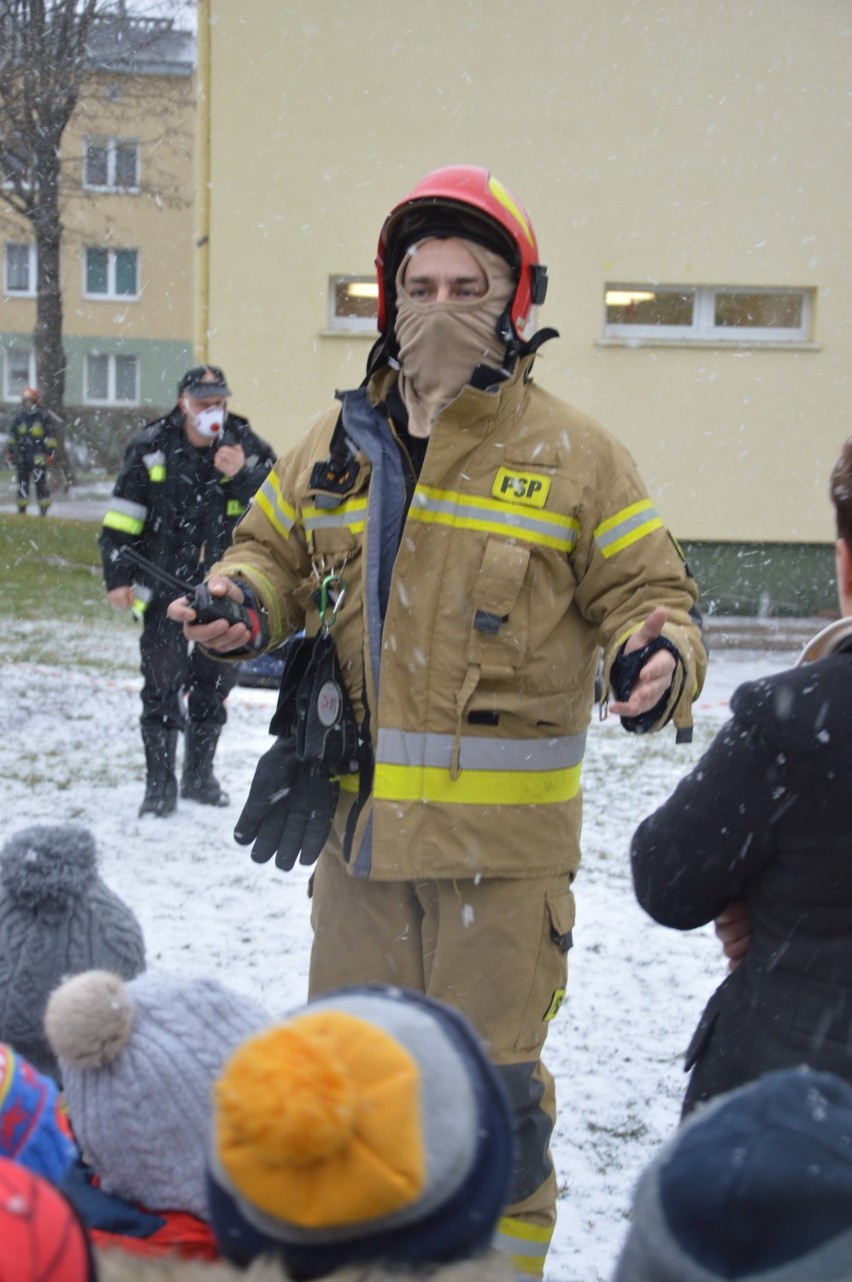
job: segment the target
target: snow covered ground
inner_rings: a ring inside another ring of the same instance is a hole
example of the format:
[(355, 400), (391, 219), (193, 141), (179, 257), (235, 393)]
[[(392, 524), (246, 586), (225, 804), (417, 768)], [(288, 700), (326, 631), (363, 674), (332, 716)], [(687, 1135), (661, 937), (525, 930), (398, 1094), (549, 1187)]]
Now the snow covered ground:
[[(150, 965), (185, 974), (213, 974), (280, 1013), (304, 1001), (310, 939), (305, 868), (287, 875), (254, 863), (230, 836), (260, 755), (266, 749), (274, 692), (237, 687), (229, 701), (230, 717), (220, 745), (217, 771), (232, 792), (231, 808), (220, 811), (185, 802), (170, 819), (137, 818), (143, 780), (136, 625), (118, 614), (97, 635), (75, 626), (52, 632), (49, 624), (7, 628), (0, 637), (0, 758), (6, 833), (34, 822), (81, 821), (96, 834), (106, 879), (134, 908), (145, 930)], [(616, 721), (593, 723), (585, 772), (584, 860), (576, 884), (578, 916), (570, 962), (569, 994), (549, 1038), (546, 1059), (557, 1080), (561, 1113), (552, 1145), (560, 1179), (560, 1212), (546, 1274), (550, 1282), (602, 1282), (609, 1274), (627, 1226), (631, 1189), (639, 1171), (676, 1124), (684, 1083), (681, 1054), (708, 995), (724, 976), (724, 961), (710, 927), (683, 935), (655, 926), (634, 903), (626, 852), (635, 824), (669, 793), (728, 715), (728, 698), (739, 681), (789, 665), (799, 644), (770, 651), (716, 650), (698, 710), (695, 744), (676, 748), (672, 732), (641, 740), (625, 734)]]

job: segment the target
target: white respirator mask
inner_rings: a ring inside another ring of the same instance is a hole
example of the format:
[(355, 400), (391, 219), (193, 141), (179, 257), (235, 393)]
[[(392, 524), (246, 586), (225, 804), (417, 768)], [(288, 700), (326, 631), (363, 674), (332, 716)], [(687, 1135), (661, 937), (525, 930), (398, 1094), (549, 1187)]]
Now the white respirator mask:
[(194, 418), (194, 426), (199, 435), (206, 440), (213, 440), (217, 438), (223, 426), (225, 414), (223, 407), (210, 407), (196, 414)]

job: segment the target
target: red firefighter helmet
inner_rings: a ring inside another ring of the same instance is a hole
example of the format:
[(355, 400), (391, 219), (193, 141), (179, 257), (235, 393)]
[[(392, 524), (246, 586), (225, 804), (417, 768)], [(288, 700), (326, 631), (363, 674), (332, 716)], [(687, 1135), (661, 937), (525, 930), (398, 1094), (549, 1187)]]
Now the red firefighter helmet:
[(36, 405), (40, 404), (40, 393), (36, 388), (30, 387), (25, 387), (21, 395), (22, 401), (29, 399)]
[(530, 219), (518, 199), (484, 167), (457, 165), (434, 170), (419, 181), (410, 193), (391, 210), (380, 232), (376, 261), (378, 284), (378, 326), (382, 336), (392, 332), (395, 308), (395, 279), (403, 254), (411, 244), (432, 235), (466, 237), (483, 243), (507, 259), (516, 272), (517, 285), (509, 310), (509, 320), (516, 337), (522, 339), (533, 305), (544, 302), (547, 282), (546, 268), (538, 263), (538, 246)]

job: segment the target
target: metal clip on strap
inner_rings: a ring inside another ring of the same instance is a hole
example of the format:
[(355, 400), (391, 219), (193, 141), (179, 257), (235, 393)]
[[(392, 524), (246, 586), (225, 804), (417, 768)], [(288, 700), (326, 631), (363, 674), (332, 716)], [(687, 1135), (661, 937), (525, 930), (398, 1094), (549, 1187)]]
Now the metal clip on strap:
[[(319, 621), (321, 629), (326, 633), (331, 628), (344, 599), (346, 591), (346, 586), (342, 578), (337, 574), (331, 573), (322, 580), (320, 591)], [(332, 590), (333, 583), (339, 585), (339, 589), (333, 594)]]

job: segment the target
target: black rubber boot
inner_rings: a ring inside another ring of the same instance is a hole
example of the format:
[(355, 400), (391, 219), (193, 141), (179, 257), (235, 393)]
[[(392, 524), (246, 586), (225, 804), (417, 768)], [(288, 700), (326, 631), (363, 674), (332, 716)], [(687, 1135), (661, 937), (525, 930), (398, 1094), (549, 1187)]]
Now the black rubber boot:
[(142, 734), (146, 760), (146, 787), (144, 799), (138, 813), (140, 817), (150, 814), (162, 817), (168, 816), (176, 810), (177, 798), (177, 782), (175, 774), (177, 731), (164, 726), (142, 725)]
[(194, 723), (190, 721), (186, 727), (184, 761), (181, 782), (181, 797), (207, 805), (222, 807), (229, 806), (229, 796), (222, 788), (212, 771), (213, 760), (221, 729), (219, 724), (211, 722)]

